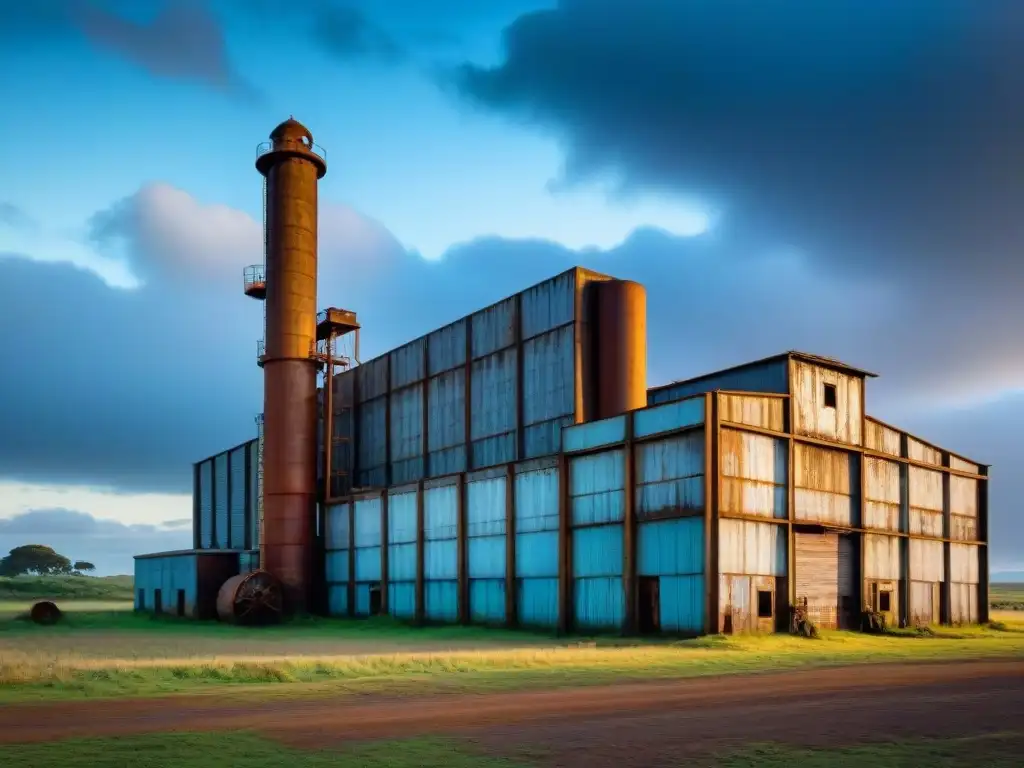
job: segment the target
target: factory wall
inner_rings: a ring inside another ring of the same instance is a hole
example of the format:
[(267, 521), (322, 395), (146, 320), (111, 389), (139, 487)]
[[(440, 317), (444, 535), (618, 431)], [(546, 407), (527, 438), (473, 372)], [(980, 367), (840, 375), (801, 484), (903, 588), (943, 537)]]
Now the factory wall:
[(200, 552), (188, 550), (136, 556), (134, 580), (135, 590), (135, 610), (139, 612), (202, 619), (216, 619), (216, 597), (221, 584), (240, 572), (240, 553), (230, 551)]
[(259, 549), (258, 494), (258, 440), (253, 439), (194, 464), (193, 513), (193, 547), (198, 550), (240, 550)]

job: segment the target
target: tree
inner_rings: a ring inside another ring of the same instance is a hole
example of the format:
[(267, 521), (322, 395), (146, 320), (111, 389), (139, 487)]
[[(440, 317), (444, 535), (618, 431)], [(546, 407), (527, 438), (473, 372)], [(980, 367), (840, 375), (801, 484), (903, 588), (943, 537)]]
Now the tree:
[(75, 561), (73, 565), (73, 570), (79, 573), (94, 571), (96, 569), (95, 565), (90, 562), (86, 561)]
[(27, 574), (49, 575), (68, 574), (72, 572), (72, 564), (69, 559), (55, 552), (52, 548), (41, 545), (31, 544), (13, 548), (8, 555), (0, 560), (0, 576), (17, 576)]

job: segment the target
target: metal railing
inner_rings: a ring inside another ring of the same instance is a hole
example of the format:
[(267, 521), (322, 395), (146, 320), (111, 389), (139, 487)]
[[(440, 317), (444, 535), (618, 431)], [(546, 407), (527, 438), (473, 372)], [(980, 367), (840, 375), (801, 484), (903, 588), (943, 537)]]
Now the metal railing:
[(263, 264), (249, 266), (244, 268), (243, 273), (244, 290), (247, 294), (266, 288), (266, 270)]
[[(257, 341), (257, 362), (262, 363), (266, 353), (265, 345), (265, 341), (261, 339)], [(260, 418), (262, 419), (262, 414)]]
[(261, 157), (273, 151), (284, 150), (300, 151), (311, 154), (320, 158), (325, 164), (327, 161), (327, 153), (325, 149), (316, 143), (309, 143), (303, 140), (280, 140), (276, 142), (270, 141), (263, 142), (258, 145), (256, 153), (257, 158)]

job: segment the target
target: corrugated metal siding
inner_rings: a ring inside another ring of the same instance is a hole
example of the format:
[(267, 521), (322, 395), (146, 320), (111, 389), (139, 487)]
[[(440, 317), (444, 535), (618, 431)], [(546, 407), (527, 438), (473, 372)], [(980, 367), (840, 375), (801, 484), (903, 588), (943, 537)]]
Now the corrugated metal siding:
[[(842, 374), (836, 371), (799, 360), (790, 360), (790, 388), (794, 409), (794, 433), (818, 437), (856, 445), (862, 444), (862, 426), (863, 382), (861, 378)], [(824, 387), (827, 383), (836, 387), (836, 408), (826, 407), (824, 403)]]
[(910, 533), (938, 537), (943, 537), (943, 522), (942, 518), (943, 506), (942, 472), (912, 466), (908, 468), (909, 498), (909, 521)]
[(784, 414), (786, 402), (785, 398), (745, 395), (722, 394), (719, 398), (719, 416), (722, 421), (753, 426), (776, 431), (784, 431)]
[(849, 540), (836, 534), (810, 534), (796, 533), (794, 546), (795, 566), (796, 598), (798, 604), (806, 602), (806, 609), (809, 617), (818, 627), (835, 629), (841, 625), (840, 608), (840, 597), (851, 597), (855, 592), (855, 586), (852, 582), (852, 547), (842, 545), (840, 539)]
[(907, 440), (908, 456), (910, 459), (938, 466), (942, 466), (942, 456), (940, 450), (911, 437)]
[(622, 521), (624, 511), (624, 450), (618, 449), (574, 458), (569, 462), (570, 520), (575, 526)]
[(917, 539), (910, 539), (909, 547), (910, 569), (910, 580), (924, 582), (942, 582), (944, 578), (944, 555), (942, 542)]
[(425, 379), (425, 338), (420, 338), (390, 352), (390, 385), (392, 390), (396, 390)]
[(215, 537), (214, 547), (220, 549), (229, 548), (229, 522), (230, 518), (229, 511), (228, 486), (228, 455), (224, 453), (214, 457), (214, 472), (215, 494), (214, 498), (215, 510)]
[[(355, 578), (357, 582), (379, 582), (381, 578), (381, 516), (382, 506), (380, 497), (355, 500), (355, 525), (354, 536)], [(368, 591), (365, 610), (357, 597), (357, 611), (363, 616), (369, 612)]]
[(427, 619), (434, 621), (454, 621), (458, 615), (458, 544), (457, 540), (458, 522), (458, 485), (452, 485), (424, 489), (424, 527), (425, 541), (424, 545), (425, 613)]
[(865, 444), (867, 448), (894, 456), (899, 457), (901, 452), (901, 439), (898, 431), (867, 417), (865, 424)]
[(473, 358), (479, 358), (505, 348), (513, 344), (515, 337), (515, 325), (517, 321), (515, 314), (516, 297), (510, 297), (493, 306), (475, 313), (471, 317), (471, 348)]
[(864, 534), (864, 579), (898, 581), (903, 575), (900, 541), (898, 537), (892, 536)]
[(976, 464), (951, 454), (949, 458), (950, 467), (957, 470), (978, 474), (980, 470), (979, 466)]
[(350, 545), (349, 522), (349, 507), (347, 503), (329, 506), (326, 514), (325, 531), (325, 545), (327, 549), (347, 549)]
[(431, 581), (425, 582), (425, 612), (427, 619), (433, 621), (454, 622), (458, 617), (458, 586), (457, 581), (447, 581)]
[(255, 571), (260, 568), (260, 555), (259, 551), (250, 551), (240, 553), (239, 557), (240, 573), (247, 573)]
[(766, 392), (784, 394), (788, 392), (787, 383), (787, 362), (786, 357), (730, 371), (726, 371), (699, 378), (673, 384), (657, 391), (648, 391), (648, 404), (664, 403), (719, 389), (752, 392)]
[(525, 291), (521, 294), (521, 324), (522, 338), (528, 339), (562, 325), (570, 324), (574, 321), (576, 272), (570, 270)]
[[(357, 485), (363, 487), (378, 487), (385, 484), (387, 455), (386, 431), (387, 402), (385, 396), (374, 400), (365, 402), (360, 406), (358, 418), (359, 425)], [(362, 370), (362, 365), (356, 370)]]
[(527, 533), (537, 531), (558, 531), (559, 493), (559, 473), (557, 467), (549, 466), (528, 471), (518, 472), (515, 477), (514, 496), (514, 506), (517, 533)]
[(386, 354), (358, 365), (355, 369), (360, 402), (364, 403), (384, 395), (388, 392), (388, 355)]
[(951, 475), (949, 480), (950, 488), (950, 538), (963, 541), (973, 541), (978, 539), (977, 515), (978, 503), (978, 480)]
[(883, 530), (898, 531), (900, 526), (901, 496), (901, 478), (900, 465), (895, 462), (865, 456), (863, 465), (865, 474), (865, 501), (863, 513), (863, 527)]
[(520, 625), (528, 627), (532, 626), (547, 628), (553, 627), (557, 624), (558, 616), (558, 576), (549, 578), (523, 578), (517, 580), (517, 612)]
[(690, 399), (677, 401), (662, 405), (634, 411), (632, 415), (634, 422), (634, 436), (639, 439), (674, 430), (702, 424), (705, 420), (705, 400), (702, 396)]
[(414, 618), (416, 606), (415, 601), (415, 584), (417, 573), (417, 491), (388, 494), (388, 571), (389, 597), (388, 608), (391, 615), (400, 618)]
[(466, 361), (466, 320), (463, 319), (433, 332), (428, 336), (429, 374), (432, 376), (464, 365)]
[[(509, 348), (474, 362), (472, 368), (471, 399), (471, 456), (473, 468), (481, 468), (509, 462), (516, 459), (516, 415), (517, 389), (516, 385), (517, 353), (516, 348)], [(474, 323), (473, 328), (475, 338), (477, 329)]]
[(499, 579), (471, 579), (469, 583), (469, 591), (470, 617), (473, 622), (488, 624), (497, 624), (504, 623), (506, 615), (505, 606), (506, 583), (503, 577)]
[(852, 461), (849, 453), (798, 443), (795, 447), (795, 519), (802, 521), (810, 521), (852, 526), (854, 522), (854, 507), (851, 491), (860, 484), (856, 474), (856, 464)]
[(348, 585), (328, 585), (328, 607), (329, 615), (334, 616), (344, 616), (348, 615)]
[(567, 325), (525, 342), (523, 349), (523, 416), (525, 428), (524, 443), (525, 459), (557, 453), (560, 447), (560, 435), (563, 424), (572, 424), (575, 407), (575, 393), (574, 326)]
[(950, 543), (950, 574), (952, 582), (971, 584), (980, 584), (979, 550), (978, 545)]
[(910, 581), (910, 588), (909, 599), (910, 605), (911, 623), (917, 625), (925, 625), (938, 623), (940, 619), (940, 586), (939, 582), (921, 581)]
[(468, 572), (470, 596), (470, 614), (472, 620), (485, 623), (499, 623), (505, 621), (506, 529), (506, 480), (504, 476), (470, 481), (466, 484)]
[(415, 582), (400, 582), (394, 583), (388, 582), (388, 611), (390, 615), (400, 619), (415, 619), (416, 601)]
[(515, 476), (515, 505), (516, 551), (515, 566), (518, 620), (523, 626), (554, 627), (558, 622), (558, 541), (559, 477), (557, 467), (545, 467), (519, 473)]
[(462, 368), (438, 376), (430, 380), (428, 388), (428, 429), (429, 473), (434, 476), (460, 472), (466, 470), (465, 423), (465, 377)]
[(602, 420), (571, 426), (563, 430), (562, 437), (563, 450), (568, 453), (585, 451), (616, 443), (620, 443), (625, 440), (626, 426), (626, 414)]
[(721, 482), (719, 509), (722, 514), (745, 515), (778, 518), (786, 518), (788, 514), (788, 441), (758, 434), (726, 429), (720, 431), (720, 456)]
[(326, 552), (326, 557), (325, 570), (326, 580), (329, 584), (340, 585), (348, 584), (349, 578), (349, 574), (350, 564), (349, 551), (347, 550), (334, 550)]
[(679, 519), (643, 522), (638, 525), (637, 554), (637, 574), (641, 576), (700, 575), (704, 572), (704, 517), (692, 517)]
[(257, 550), (260, 546), (259, 525), (259, 496), (260, 492), (259, 483), (259, 443), (258, 438), (249, 444), (250, 461), (248, 508), (248, 513), (250, 521), (250, 539), (249, 546)]
[(207, 461), (200, 464), (200, 548), (209, 549), (214, 547), (213, 532), (213, 523), (214, 519), (213, 508), (213, 461)]
[(724, 574), (741, 574), (782, 577), (786, 575), (787, 550), (786, 529), (779, 524), (723, 519), (719, 523), (719, 571)]
[(953, 582), (950, 586), (950, 593), (951, 623), (956, 624), (970, 624), (979, 622), (979, 590), (977, 584)]
[(424, 461), (422, 452), (423, 440), (423, 395), (422, 384), (416, 384), (391, 393), (390, 429), (392, 473), (392, 483), (401, 484), (421, 479), (424, 475)]
[(574, 530), (573, 535), (572, 565), (574, 582), (575, 626), (582, 628), (617, 628), (621, 626), (624, 618), (624, 595), (621, 576), (623, 564), (623, 533), (621, 525), (605, 525)]
[(229, 501), (230, 511), (230, 533), (228, 547), (235, 549), (242, 549), (246, 547), (245, 535), (246, 521), (246, 473), (245, 468), (246, 450), (244, 446), (232, 452), (230, 456), (231, 494)]
[(704, 511), (705, 436), (703, 428), (665, 439), (642, 443), (635, 446), (634, 454), (636, 477), (635, 499), (637, 518), (642, 519), (654, 516), (693, 511)]
[[(194, 618), (196, 614), (197, 581), (196, 556), (192, 553), (162, 557), (152, 557), (135, 559), (135, 610), (151, 613), (155, 612), (156, 598), (156, 591), (160, 590), (161, 595), (162, 613), (166, 615), (176, 615), (178, 608), (178, 590), (184, 593), (184, 616)], [(143, 603), (138, 602), (141, 590)]]

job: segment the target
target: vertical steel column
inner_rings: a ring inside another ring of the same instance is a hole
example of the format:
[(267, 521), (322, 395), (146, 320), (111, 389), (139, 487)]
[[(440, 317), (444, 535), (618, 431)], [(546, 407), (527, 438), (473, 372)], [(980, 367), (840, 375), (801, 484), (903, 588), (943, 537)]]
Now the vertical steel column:
[(420, 480), (417, 485), (416, 510), (416, 574), (415, 597), (415, 618), (417, 623), (423, 623), (425, 618), (425, 494), (424, 481)]
[(626, 420), (626, 435), (623, 458), (624, 466), (623, 553), (623, 584), (625, 604), (625, 620), (622, 629), (626, 634), (634, 634), (638, 631), (637, 602), (638, 591), (636, 573), (637, 569), (636, 556), (637, 523), (635, 514), (634, 475), (633, 414), (628, 412), (623, 415)]
[(505, 519), (506, 547), (505, 604), (506, 624), (512, 628), (518, 624), (517, 610), (516, 575), (515, 506), (515, 463), (508, 463), (506, 468)]

